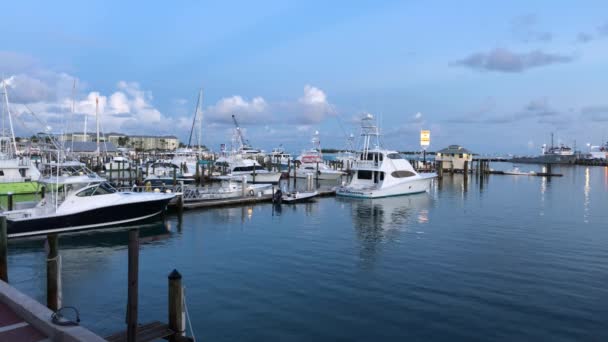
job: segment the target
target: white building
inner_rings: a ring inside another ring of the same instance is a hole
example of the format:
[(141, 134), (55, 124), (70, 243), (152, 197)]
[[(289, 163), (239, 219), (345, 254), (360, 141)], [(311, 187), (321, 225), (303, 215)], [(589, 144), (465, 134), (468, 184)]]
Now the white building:
[(442, 169), (447, 170), (464, 170), (465, 161), (467, 161), (469, 169), (471, 168), (471, 164), (473, 157), (473, 153), (461, 146), (457, 145), (450, 145), (450, 146), (441, 150), (436, 152), (435, 160), (441, 162)]

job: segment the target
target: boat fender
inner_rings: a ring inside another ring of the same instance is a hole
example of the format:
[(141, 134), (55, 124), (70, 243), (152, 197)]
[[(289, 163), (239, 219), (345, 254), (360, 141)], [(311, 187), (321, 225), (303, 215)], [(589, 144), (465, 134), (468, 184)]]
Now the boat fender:
[(254, 191), (252, 188), (250, 191), (249, 189), (249, 194), (250, 196), (254, 196)]

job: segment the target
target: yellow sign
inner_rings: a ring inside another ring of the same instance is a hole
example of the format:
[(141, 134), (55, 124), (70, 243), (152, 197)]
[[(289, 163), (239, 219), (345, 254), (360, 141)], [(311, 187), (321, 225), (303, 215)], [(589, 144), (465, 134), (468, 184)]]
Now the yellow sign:
[(430, 130), (421, 130), (420, 137), (420, 145), (423, 146), (429, 146), (430, 144)]

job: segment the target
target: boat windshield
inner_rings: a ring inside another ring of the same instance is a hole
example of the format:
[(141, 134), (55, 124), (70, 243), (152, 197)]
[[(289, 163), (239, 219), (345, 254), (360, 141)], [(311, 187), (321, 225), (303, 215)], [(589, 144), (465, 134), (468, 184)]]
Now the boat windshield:
[(390, 153), (386, 156), (390, 159), (404, 159), (402, 155), (398, 153)]
[(85, 189), (76, 194), (76, 196), (81, 197), (91, 196), (102, 195), (111, 194), (116, 192), (118, 191), (114, 188), (108, 183), (104, 182), (97, 185), (98, 186), (93, 186)]

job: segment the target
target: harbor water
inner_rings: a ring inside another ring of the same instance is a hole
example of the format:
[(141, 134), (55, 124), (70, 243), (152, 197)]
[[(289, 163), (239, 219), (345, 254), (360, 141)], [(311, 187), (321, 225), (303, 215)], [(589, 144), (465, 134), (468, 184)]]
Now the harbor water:
[[(564, 177), (488, 175), (483, 181), (471, 175), (466, 182), (460, 173), (436, 181), (430, 193), (373, 200), (322, 197), (311, 203), (277, 207), (270, 204), (188, 211), (180, 218), (169, 214), (166, 223), (142, 226), (139, 277), (139, 322), (167, 321), (167, 276), (175, 267), (183, 276), (188, 312), (197, 340), (216, 341), (534, 341), (607, 341), (608, 333), (608, 167), (554, 166), (552, 171)], [(83, 325), (103, 336), (125, 329), (125, 314), (127, 291), (127, 230), (114, 230), (61, 236), (63, 304), (78, 307)], [(44, 240), (11, 241), (9, 245), (9, 280), (14, 286), (45, 304), (45, 261)], [(509, 169), (511, 164), (497, 162), (491, 167)], [(539, 170), (531, 164), (522, 170)]]

